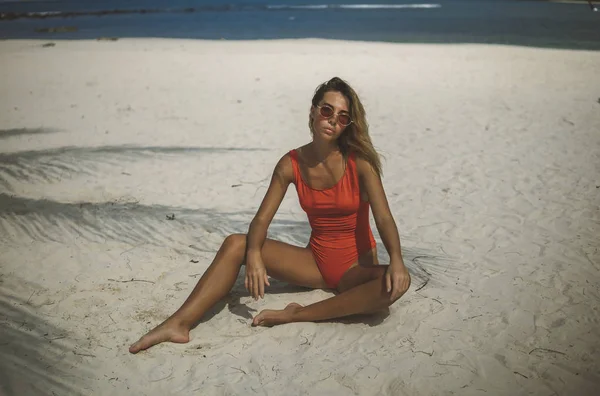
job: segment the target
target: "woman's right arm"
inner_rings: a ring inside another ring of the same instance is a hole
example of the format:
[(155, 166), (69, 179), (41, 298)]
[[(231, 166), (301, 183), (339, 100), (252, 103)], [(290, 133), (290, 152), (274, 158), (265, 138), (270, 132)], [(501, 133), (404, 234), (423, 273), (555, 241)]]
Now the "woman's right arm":
[(289, 153), (281, 158), (274, 169), (270, 184), (264, 198), (257, 212), (250, 225), (247, 236), (246, 253), (246, 273), (245, 284), (246, 288), (253, 296), (256, 299), (264, 297), (264, 284), (269, 285), (267, 274), (261, 255), (261, 250), (267, 236), (267, 230), (283, 199), (289, 185), (294, 180), (293, 169)]

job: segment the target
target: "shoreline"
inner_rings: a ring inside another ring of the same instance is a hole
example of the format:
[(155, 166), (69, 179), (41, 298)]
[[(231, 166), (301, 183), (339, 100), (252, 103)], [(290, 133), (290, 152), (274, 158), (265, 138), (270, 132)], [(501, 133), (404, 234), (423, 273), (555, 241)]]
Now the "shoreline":
[[(600, 37), (597, 30), (598, 14), (574, 4), (563, 4), (548, 2), (512, 2), (482, 1), (475, 7), (468, 1), (378, 5), (368, 4), (346, 4), (342, 1), (335, 1), (331, 4), (277, 5), (247, 3), (228, 5), (194, 4), (193, 8), (186, 2), (169, 4), (167, 9), (165, 4), (139, 1), (128, 8), (118, 4), (104, 3), (93, 9), (75, 2), (69, 9), (32, 9), (26, 4), (20, 9), (4, 7), (5, 18), (17, 18), (33, 11), (33, 19), (0, 20), (0, 39), (47, 39), (58, 40), (138, 37), (158, 37), (178, 39), (225, 40), (266, 40), (315, 38), (373, 42), (459, 44), (467, 43), (482, 44), (517, 45), (531, 47), (600, 50)], [(405, 7), (398, 9), (383, 9), (374, 7)], [(70, 17), (60, 17), (65, 11)]]

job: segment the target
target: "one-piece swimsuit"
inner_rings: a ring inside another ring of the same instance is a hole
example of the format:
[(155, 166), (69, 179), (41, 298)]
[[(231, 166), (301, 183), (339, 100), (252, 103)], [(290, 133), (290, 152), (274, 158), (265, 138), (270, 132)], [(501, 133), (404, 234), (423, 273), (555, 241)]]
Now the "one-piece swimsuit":
[(354, 152), (348, 156), (345, 172), (341, 179), (332, 187), (320, 190), (310, 187), (304, 180), (301, 173), (296, 150), (291, 150), (290, 154), (293, 166), (294, 180), (301, 207), (306, 213), (312, 230), (309, 245), (319, 269), (328, 287), (335, 289), (344, 274), (359, 258), (363, 254), (373, 249), (376, 245), (369, 222), (369, 214), (370, 206), (369, 201), (361, 201), (359, 180)]

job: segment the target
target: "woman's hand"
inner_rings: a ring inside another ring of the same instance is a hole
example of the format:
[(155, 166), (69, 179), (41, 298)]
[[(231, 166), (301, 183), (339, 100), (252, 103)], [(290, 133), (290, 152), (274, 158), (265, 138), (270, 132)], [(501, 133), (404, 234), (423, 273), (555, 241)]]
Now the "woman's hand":
[(401, 297), (408, 289), (410, 287), (411, 279), (410, 275), (407, 269), (402, 261), (391, 261), (390, 265), (389, 265), (385, 275), (386, 281), (386, 288), (388, 293), (392, 292), (390, 298), (393, 302), (394, 301)]
[(265, 266), (262, 260), (260, 253), (256, 254), (247, 253), (246, 266), (245, 287), (256, 300), (259, 298), (264, 298), (264, 294), (265, 284), (270, 286)]

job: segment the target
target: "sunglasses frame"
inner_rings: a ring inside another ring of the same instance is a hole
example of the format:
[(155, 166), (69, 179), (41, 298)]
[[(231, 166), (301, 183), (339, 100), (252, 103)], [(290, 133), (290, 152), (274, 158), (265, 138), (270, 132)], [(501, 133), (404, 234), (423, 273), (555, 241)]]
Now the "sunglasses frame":
[[(327, 104), (323, 104), (325, 105), (319, 105), (315, 106), (319, 109), (319, 115), (324, 118), (329, 119), (335, 116), (337, 116), (337, 120), (342, 126), (346, 127), (352, 124), (354, 122), (353, 121), (349, 114), (345, 114), (335, 113), (335, 109), (331, 106)], [(347, 124), (345, 124), (341, 123), (339, 117), (340, 115), (344, 115), (348, 117), (351, 121)], [(331, 116), (326, 116), (322, 114), (322, 108), (324, 108), (325, 107), (330, 108), (332, 112)]]

